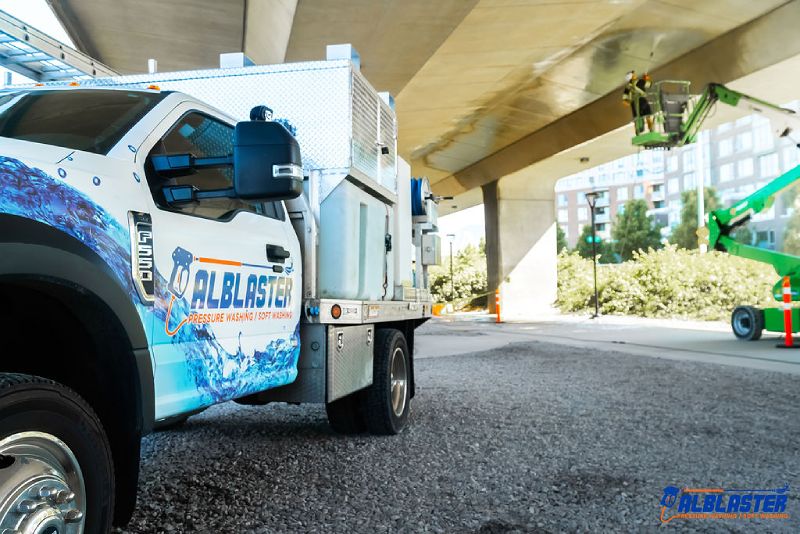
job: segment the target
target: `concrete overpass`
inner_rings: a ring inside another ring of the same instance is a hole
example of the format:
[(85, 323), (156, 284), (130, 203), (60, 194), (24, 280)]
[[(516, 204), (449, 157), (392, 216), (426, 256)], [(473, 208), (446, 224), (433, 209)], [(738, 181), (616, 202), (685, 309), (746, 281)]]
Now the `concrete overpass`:
[(650, 71), (655, 78), (689, 79), (698, 89), (710, 81), (723, 82), (774, 101), (788, 100), (786, 74), (800, 52), (795, 33), (800, 21), (800, 1), (764, 0), (442, 0), (373, 1), (369, 0), (195, 0), (189, 3), (148, 0), (48, 0), (79, 49), (122, 72), (144, 72), (148, 58), (158, 58), (160, 71), (215, 66), (220, 52), (243, 51), (258, 63), (320, 59), (328, 43), (351, 42), (362, 53), (362, 71), (378, 89), (396, 94), (402, 155), (411, 162), (416, 175), (429, 175), (437, 193), (457, 197), (444, 211), (485, 203), (490, 285), (502, 285), (508, 315), (522, 315), (549, 305), (555, 295), (555, 217), (553, 185), (558, 178), (581, 169), (583, 157), (593, 166), (632, 152), (625, 128), (630, 112), (619, 103), (620, 85), (626, 70)]

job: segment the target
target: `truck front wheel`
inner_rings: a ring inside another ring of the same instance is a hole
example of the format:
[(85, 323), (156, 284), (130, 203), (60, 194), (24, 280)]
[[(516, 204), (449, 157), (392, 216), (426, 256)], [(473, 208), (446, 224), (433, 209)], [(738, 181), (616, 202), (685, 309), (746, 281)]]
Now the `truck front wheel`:
[(764, 326), (764, 318), (763, 311), (752, 306), (739, 306), (734, 309), (731, 318), (731, 324), (734, 335), (739, 339), (743, 340), (752, 341), (760, 339)]
[(101, 423), (90, 407), (75, 392), (53, 381), (29, 375), (0, 373), (0, 532), (77, 533), (99, 534), (110, 531), (114, 505), (114, 472), (109, 444)]
[(411, 357), (405, 337), (398, 329), (377, 329), (374, 353), (373, 384), (362, 392), (364, 417), (369, 431), (374, 434), (393, 435), (402, 431), (406, 425), (410, 409), (410, 383)]

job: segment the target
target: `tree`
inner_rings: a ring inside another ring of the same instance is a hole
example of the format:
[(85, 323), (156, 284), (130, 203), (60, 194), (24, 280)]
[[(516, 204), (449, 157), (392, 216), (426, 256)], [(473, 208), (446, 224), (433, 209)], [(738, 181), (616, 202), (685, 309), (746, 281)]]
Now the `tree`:
[(783, 241), (782, 251), (787, 254), (800, 255), (800, 211), (796, 207), (786, 226)]
[(631, 200), (625, 204), (625, 211), (617, 216), (612, 227), (612, 237), (616, 244), (614, 248), (622, 261), (631, 260), (633, 251), (641, 250), (656, 249), (661, 248), (661, 241), (660, 228), (652, 216), (647, 215), (648, 207), (645, 200)]
[[(689, 249), (694, 249), (698, 248), (697, 237), (697, 195), (695, 190), (690, 191), (684, 191), (681, 196), (682, 203), (681, 218), (679, 225), (675, 227), (669, 239), (670, 242), (682, 248)], [(704, 192), (705, 212), (707, 213), (719, 207), (719, 200), (716, 191), (712, 188), (705, 188)]]
[(783, 205), (794, 209), (786, 225), (782, 247), (782, 252), (793, 255), (800, 255), (800, 209), (798, 209), (798, 196), (797, 187), (793, 186), (782, 193), (781, 198)]
[(453, 283), (455, 294), (451, 294), (451, 283), (449, 265), (449, 261), (444, 261), (442, 265), (431, 267), (429, 271), (429, 280), (431, 293), (437, 302), (456, 302), (460, 305), (467, 304), (474, 296), (486, 294), (487, 290), (487, 279), (486, 258), (480, 242), (477, 247), (472, 244), (468, 244), (454, 255), (453, 270)]
[(560, 253), (562, 250), (567, 249), (568, 245), (565, 233), (561, 227), (558, 223), (556, 226), (557, 234), (557, 253)]
[[(591, 240), (592, 238), (591, 225), (585, 225), (578, 239), (575, 249), (581, 257), (592, 259), (592, 245)], [(614, 263), (615, 259), (612, 247), (606, 241), (599, 241), (596, 246), (596, 250), (598, 257), (598, 263)]]

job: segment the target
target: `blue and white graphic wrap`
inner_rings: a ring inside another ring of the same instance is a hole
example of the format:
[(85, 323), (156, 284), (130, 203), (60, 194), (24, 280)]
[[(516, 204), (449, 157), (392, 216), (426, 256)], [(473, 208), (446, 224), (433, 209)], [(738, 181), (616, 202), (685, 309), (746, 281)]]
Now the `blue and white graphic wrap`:
[[(292, 382), (296, 377), (300, 346), (299, 317), (294, 317), (295, 330), (286, 337), (268, 342), (262, 349), (244, 353), (240, 346), (234, 351), (226, 350), (218, 340), (212, 325), (187, 323), (174, 336), (168, 336), (163, 327), (167, 320), (167, 304), (173, 296), (168, 290), (169, 284), (159, 271), (155, 272), (156, 306), (150, 306), (140, 300), (131, 275), (131, 236), (126, 226), (86, 194), (70, 184), (68, 172), (57, 178), (38, 168), (31, 167), (17, 159), (0, 156), (0, 212), (22, 217), (48, 225), (74, 238), (96, 253), (110, 269), (137, 309), (151, 345), (161, 345), (161, 353), (156, 359), (156, 393), (160, 396), (181, 398), (179, 405), (172, 404), (167, 413), (156, 413), (157, 418), (188, 411)], [(172, 317), (187, 317), (191, 312), (186, 298), (174, 298), (171, 308)], [(88, 175), (96, 190), (113, 183), (114, 179)], [(162, 368), (170, 372), (166, 376), (159, 371), (162, 358), (172, 362)], [(186, 395), (186, 388), (194, 389), (194, 394)]]

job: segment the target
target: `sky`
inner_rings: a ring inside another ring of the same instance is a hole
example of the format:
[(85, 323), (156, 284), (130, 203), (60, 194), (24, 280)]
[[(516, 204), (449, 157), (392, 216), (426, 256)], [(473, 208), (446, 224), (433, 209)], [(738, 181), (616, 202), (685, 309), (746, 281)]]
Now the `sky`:
[[(30, 26), (48, 35), (53, 38), (74, 48), (74, 44), (51, 10), (45, 0), (0, 0), (0, 9)], [(25, 83), (30, 80), (18, 74), (13, 74), (12, 83)], [(0, 72), (7, 73), (6, 69), (0, 68)]]
[(55, 16), (45, 0), (0, 0), (0, 10), (7, 12), (14, 17), (60, 41), (73, 47), (75, 46)]
[(453, 241), (454, 251), (457, 251), (469, 244), (477, 245), (481, 238), (485, 236), (484, 223), (484, 206), (482, 204), (439, 218), (439, 234), (442, 238), (443, 252), (448, 252), (451, 238), (447, 234), (454, 234)]

